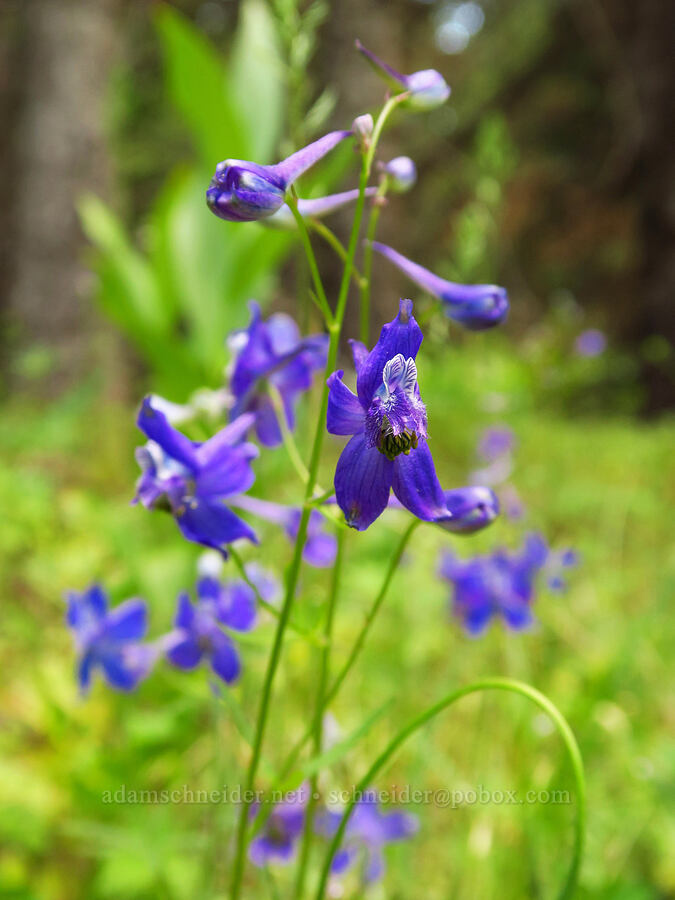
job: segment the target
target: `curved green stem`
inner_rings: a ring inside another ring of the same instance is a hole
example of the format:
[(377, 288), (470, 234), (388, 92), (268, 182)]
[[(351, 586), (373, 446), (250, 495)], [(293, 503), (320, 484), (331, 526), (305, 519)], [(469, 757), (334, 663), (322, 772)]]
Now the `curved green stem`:
[(558, 896), (559, 900), (568, 900), (573, 896), (577, 883), (585, 836), (586, 814), (586, 787), (582, 758), (574, 735), (567, 721), (551, 700), (530, 685), (512, 679), (496, 677), (484, 679), (450, 693), (409, 722), (391, 741), (373, 763), (356, 787), (342, 817), (339, 827), (329, 846), (316, 895), (316, 900), (324, 898), (333, 858), (340, 846), (348, 823), (358, 797), (369, 788), (374, 778), (404, 742), (437, 715), (461, 698), (470, 694), (487, 690), (510, 691), (530, 699), (552, 719), (562, 739), (572, 767), (577, 793), (577, 812), (575, 820), (575, 835), (572, 860), (563, 886)]
[(288, 427), (283, 401), (280, 393), (276, 386), (269, 380), (267, 383), (267, 391), (274, 410), (281, 433), (284, 446), (291, 462), (298, 474), (302, 482), (306, 484), (309, 478), (309, 473), (301, 457), (293, 436)]
[[(315, 709), (312, 727), (314, 752), (317, 756), (322, 752), (323, 736), (323, 724), (325, 704), (325, 694), (329, 672), (332, 630), (339, 589), (339, 583), (341, 574), (344, 532), (340, 529), (337, 534), (337, 552), (332, 571), (329, 596), (324, 626), (324, 644), (321, 654)], [(303, 897), (307, 870), (314, 830), (313, 827), (315, 810), (317, 802), (318, 778), (316, 774), (310, 778), (310, 794), (307, 808), (294, 897), (299, 900)]]
[[(338, 694), (342, 685), (362, 651), (367, 636), (378, 612), (387, 595), (392, 580), (412, 534), (420, 524), (420, 520), (414, 519), (403, 534), (390, 561), (385, 577), (376, 597), (366, 615), (361, 629), (348, 657), (329, 689), (325, 692), (321, 713), (322, 719), (330, 704)], [(283, 765), (278, 778), (273, 786), (276, 792), (281, 789), (285, 780), (291, 772), (301, 752), (313, 737), (313, 722), (290, 751)], [(258, 832), (263, 826), (270, 811), (263, 805), (254, 823), (254, 833)]]

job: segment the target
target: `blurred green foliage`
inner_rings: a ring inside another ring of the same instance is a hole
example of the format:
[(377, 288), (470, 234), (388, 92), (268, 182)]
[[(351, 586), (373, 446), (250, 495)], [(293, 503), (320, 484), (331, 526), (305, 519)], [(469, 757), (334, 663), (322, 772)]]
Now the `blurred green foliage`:
[[(419, 367), (440, 478), (448, 486), (464, 483), (479, 430), (488, 423), (506, 422), (520, 440), (513, 480), (530, 511), (526, 527), (540, 528), (557, 547), (576, 546), (583, 560), (564, 596), (542, 593), (536, 604), (539, 627), (518, 637), (494, 627), (483, 640), (468, 640), (446, 614), (447, 591), (435, 576), (438, 551), (446, 546), (463, 555), (518, 541), (517, 526), (503, 519), (483, 535), (461, 540), (427, 526), (417, 533), (364, 654), (332, 711), (345, 736), (355, 730), (389, 699), (395, 702), (323, 780), (324, 788), (347, 789), (406, 718), (453, 687), (497, 672), (523, 678), (550, 695), (570, 720), (584, 754), (590, 791), (589, 843), (579, 897), (597, 900), (657, 900), (675, 889), (668, 793), (674, 759), (667, 726), (674, 699), (669, 676), (675, 565), (669, 519), (675, 494), (672, 466), (673, 424), (639, 426), (630, 419), (570, 419), (558, 412), (554, 387), (543, 390), (538, 359), (569, 357), (569, 349), (553, 321), (515, 347), (496, 333), (459, 342), (435, 316), (428, 324)], [(244, 646), (245, 675), (221, 700), (211, 692), (205, 671), (178, 673), (164, 663), (133, 697), (116, 695), (98, 683), (85, 702), (77, 697), (71, 639), (64, 626), (62, 592), (100, 578), (117, 601), (138, 594), (150, 601), (152, 636), (169, 628), (177, 591), (191, 587), (199, 549), (181, 540), (171, 517), (130, 506), (137, 438), (129, 412), (101, 399), (92, 383), (49, 408), (17, 403), (7, 408), (0, 440), (0, 503), (11, 513), (0, 533), (0, 588), (3, 604), (0, 758), (0, 896), (24, 900), (110, 900), (119, 898), (213, 900), (226, 884), (234, 808), (228, 804), (121, 803), (121, 790), (210, 790), (239, 784), (265, 658), (274, 623), (266, 618)], [(389, 849), (389, 875), (379, 896), (417, 900), (421, 872), (427, 900), (553, 897), (566, 865), (573, 808), (558, 804), (476, 805), (457, 808), (417, 807), (422, 829), (415, 840)], [(545, 719), (519, 699), (493, 696), (465, 701), (407, 745), (377, 786), (383, 789), (572, 790), (562, 747)], [(337, 625), (335, 667), (345, 658), (406, 520), (404, 514), (392, 512), (364, 535), (346, 534), (347, 569)], [(286, 645), (262, 772), (263, 783), (305, 726), (317, 650), (293, 634)], [(260, 457), (254, 494), (297, 503), (303, 487), (289, 480), (283, 448)], [(317, 621), (325, 601), (325, 574), (306, 568), (294, 615), (309, 628)], [(291, 555), (285, 537), (262, 528), (263, 549), (247, 549), (247, 558), (281, 568)], [(321, 482), (328, 484), (342, 442), (330, 440)], [(298, 423), (301, 441), (315, 415), (315, 395)], [(267, 897), (265, 881), (250, 873), (249, 897)], [(594, 375), (576, 375), (590, 392)]]
[(178, 11), (167, 5), (157, 6), (156, 26), (163, 53), (166, 90), (192, 141), (194, 158), (174, 171), (152, 204), (138, 239), (109, 207), (93, 195), (81, 198), (79, 209), (85, 232), (97, 249), (90, 261), (98, 276), (97, 299), (103, 310), (120, 328), (151, 368), (154, 388), (180, 401), (199, 386), (219, 384), (225, 359), (223, 336), (246, 320), (245, 303), (251, 296), (266, 300), (274, 284), (279, 263), (288, 252), (293, 238), (286, 233), (224, 222), (205, 212), (204, 192), (218, 161), (225, 157), (272, 161), (280, 138), (284, 112), (282, 61), (273, 17), (262, 0), (247, 0), (242, 6), (238, 28), (228, 61), (224, 62), (212, 44)]

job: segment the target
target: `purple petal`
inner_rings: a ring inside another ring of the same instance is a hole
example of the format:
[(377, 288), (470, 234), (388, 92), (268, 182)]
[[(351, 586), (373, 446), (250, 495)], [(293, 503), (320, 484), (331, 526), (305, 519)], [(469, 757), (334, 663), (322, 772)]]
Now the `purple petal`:
[(351, 348), (355, 371), (359, 373), (360, 369), (369, 354), (368, 349), (364, 343), (355, 339), (350, 339), (349, 342)]
[(322, 137), (293, 154), (272, 168), (277, 176), (282, 180), (286, 187), (290, 186), (298, 177), (312, 166), (343, 140), (351, 135), (350, 131), (341, 130), (332, 132)]
[(188, 631), (192, 629), (195, 617), (195, 611), (187, 593), (181, 593), (178, 598), (176, 613), (174, 619), (174, 624), (177, 628)]
[(281, 356), (291, 352), (297, 347), (301, 340), (300, 331), (296, 323), (291, 316), (281, 313), (270, 315), (266, 323), (270, 341), (274, 354)]
[(363, 877), (366, 884), (370, 884), (382, 878), (385, 870), (385, 863), (382, 851), (379, 847), (369, 847), (367, 851), (366, 860), (366, 864)]
[(184, 639), (177, 642), (167, 651), (167, 657), (172, 664), (177, 667), (186, 670), (194, 669), (200, 662), (204, 652), (202, 648), (195, 638), (186, 635)]
[(446, 515), (445, 495), (437, 478), (432, 456), (425, 439), (420, 439), (418, 447), (410, 451), (409, 455), (400, 455), (394, 461), (392, 485), (394, 492), (402, 504), (417, 517), (425, 521), (434, 521)]
[[(239, 444), (253, 425), (256, 417), (250, 413), (244, 413), (223, 428), (215, 435), (196, 449), (195, 453), (197, 461), (201, 467), (206, 467), (218, 464), (221, 459), (227, 459), (228, 453), (235, 445)], [(249, 452), (257, 454), (256, 448), (251, 448)]]
[(381, 60), (373, 52), (369, 50), (357, 39), (355, 42), (355, 46), (358, 51), (363, 54), (375, 69), (379, 70), (391, 79), (406, 87), (407, 83), (406, 77)]
[(286, 527), (293, 512), (293, 508), (247, 495), (242, 495), (230, 498), (229, 503), (231, 505), (251, 513), (275, 524)]
[(213, 634), (214, 649), (211, 658), (211, 666), (215, 674), (227, 683), (230, 684), (236, 680), (240, 674), (241, 668), (239, 656), (236, 648), (232, 640), (221, 632)]
[(101, 664), (106, 681), (113, 687), (125, 691), (129, 691), (133, 690), (141, 679), (144, 673), (140, 667), (129, 664), (122, 652), (104, 654), (101, 658)]
[(138, 640), (144, 637), (147, 629), (147, 607), (145, 602), (139, 599), (129, 599), (119, 605), (108, 614), (105, 625), (106, 638), (117, 642), (123, 642), (131, 640)]
[(344, 873), (347, 869), (351, 867), (356, 859), (357, 851), (356, 847), (350, 847), (337, 850), (331, 864), (331, 872), (336, 875)]
[(247, 539), (257, 544), (257, 538), (250, 526), (230, 510), (222, 503), (212, 502), (197, 496), (176, 519), (184, 536), (189, 540), (223, 551), (225, 545), (239, 539)]
[(91, 676), (93, 664), (93, 658), (91, 653), (85, 653), (85, 654), (78, 663), (76, 676), (81, 693), (84, 694), (89, 690), (91, 683)]
[(169, 424), (164, 414), (153, 408), (150, 397), (146, 397), (143, 401), (137, 419), (137, 426), (148, 438), (160, 446), (169, 457), (194, 471), (195, 465), (195, 450), (192, 442)]
[(337, 463), (334, 482), (337, 502), (344, 514), (347, 524), (359, 530), (365, 530), (376, 520), (386, 507), (394, 473), (394, 464), (375, 448), (367, 448), (364, 434), (353, 436), (344, 449)]
[(219, 621), (232, 629), (243, 632), (249, 631), (254, 627), (257, 613), (255, 591), (244, 582), (235, 582), (227, 585), (222, 586), (218, 600), (216, 614)]
[(98, 622), (105, 616), (108, 605), (107, 595), (99, 584), (95, 584), (82, 593), (70, 592), (66, 595), (67, 605), (66, 622), (72, 628), (78, 630), (91, 627)]
[(365, 425), (365, 413), (360, 401), (342, 381), (343, 371), (339, 370), (331, 375), (328, 379), (329, 392), (327, 416), (327, 429), (329, 433), (337, 435), (351, 435), (363, 432)]
[(208, 464), (204, 466), (198, 474), (196, 480), (196, 495), (205, 499), (227, 496), (244, 493), (251, 487), (255, 480), (255, 475), (251, 466), (251, 460), (258, 457), (258, 449), (252, 444), (247, 443), (232, 447), (222, 444), (218, 449), (214, 447)]
[(308, 536), (303, 553), (303, 559), (310, 565), (320, 568), (324, 568), (331, 567), (335, 560), (337, 552), (337, 539), (334, 534), (322, 533)]
[(479, 486), (473, 486), (448, 491), (444, 493), (447, 512), (436, 519), (436, 523), (450, 532), (466, 534), (474, 533), (486, 527), (493, 522), (499, 513), (499, 502), (497, 496), (490, 488)]
[(408, 838), (416, 834), (419, 829), (419, 821), (417, 817), (408, 813), (402, 812), (383, 813), (380, 817), (380, 827), (382, 835), (386, 841), (395, 841)]
[(447, 315), (470, 330), (484, 330), (500, 324), (506, 317), (509, 307), (507, 294), (503, 288), (493, 285), (462, 285), (443, 279), (389, 247), (378, 242), (372, 242), (373, 248), (388, 259), (424, 290), (441, 300), (444, 304)]
[(362, 364), (357, 376), (357, 395), (364, 409), (368, 409), (375, 393), (382, 383), (383, 371), (387, 362), (399, 354), (405, 359), (415, 358), (422, 341), (422, 333), (412, 314), (412, 301), (403, 299), (400, 302), (399, 313), (393, 321), (384, 325), (377, 343)]

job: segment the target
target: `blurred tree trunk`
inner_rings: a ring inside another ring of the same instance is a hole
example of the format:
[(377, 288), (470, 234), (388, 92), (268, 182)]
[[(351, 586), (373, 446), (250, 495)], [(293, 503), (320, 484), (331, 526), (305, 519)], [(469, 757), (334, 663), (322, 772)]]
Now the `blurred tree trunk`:
[(83, 240), (73, 203), (85, 189), (104, 193), (108, 177), (103, 128), (103, 105), (116, 33), (116, 14), (121, 0), (22, 0), (6, 8), (3, 16), (11, 26), (12, 38), (1, 47), (3, 77), (0, 88), (10, 123), (11, 143), (4, 148), (3, 169), (7, 179), (2, 193), (4, 225), (12, 223), (5, 252), (3, 313), (8, 326), (2, 331), (11, 352), (2, 354), (10, 384), (22, 383), (22, 374), (37, 376), (49, 360), (48, 380), (43, 381), (45, 393), (57, 391), (82, 375), (91, 359), (92, 320), (86, 298), (87, 282), (81, 263)]

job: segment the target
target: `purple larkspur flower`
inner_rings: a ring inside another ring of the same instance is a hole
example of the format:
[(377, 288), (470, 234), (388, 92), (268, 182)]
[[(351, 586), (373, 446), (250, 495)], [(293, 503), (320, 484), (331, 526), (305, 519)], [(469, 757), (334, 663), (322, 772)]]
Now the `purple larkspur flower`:
[(273, 862), (285, 864), (292, 861), (298, 840), (302, 834), (304, 826), (306, 806), (309, 798), (309, 790), (307, 785), (303, 785), (298, 790), (288, 793), (283, 801), (275, 806), (266, 821), (261, 833), (251, 841), (249, 848), (249, 857), (255, 865), (262, 868)]
[(261, 443), (269, 447), (278, 446), (282, 441), (282, 434), (275, 410), (266, 388), (267, 381), (278, 391), (282, 400), (287, 424), (291, 431), (295, 425), (295, 405), (297, 396), (310, 388), (314, 372), (323, 368), (327, 361), (328, 335), (317, 335), (301, 338), (298, 327), (290, 316), (283, 314), (274, 314), (264, 321), (258, 304), (251, 302), (251, 320), (247, 328), (233, 333), (229, 339), (229, 344), (234, 353), (234, 358), (230, 380), (230, 387), (235, 400), (229, 416), (233, 422), (244, 413), (252, 413), (255, 417), (256, 434)]
[[(333, 566), (337, 551), (337, 539), (325, 518), (318, 510), (312, 510), (308, 522), (307, 537), (303, 551), (303, 559), (309, 564), (320, 568)], [(246, 495), (233, 500), (234, 506), (282, 527), (291, 542), (295, 542), (299, 528), (301, 513), (300, 508), (275, 503)]]
[(490, 462), (505, 454), (512, 452), (515, 447), (515, 435), (512, 429), (507, 426), (492, 426), (485, 429), (480, 436), (477, 449), (480, 456), (487, 461)]
[(144, 601), (134, 598), (125, 601), (113, 609), (109, 609), (108, 598), (101, 586), (95, 584), (83, 592), (68, 592), (66, 622), (73, 632), (79, 657), (77, 671), (77, 680), (83, 694), (90, 687), (93, 670), (100, 669), (105, 680), (111, 687), (124, 691), (130, 691), (146, 676), (154, 660), (151, 648), (137, 643), (145, 636), (147, 628), (147, 608)]
[[(493, 522), (499, 514), (500, 506), (497, 496), (490, 488), (481, 486), (471, 486), (444, 491), (445, 506), (443, 511), (439, 513), (433, 521), (446, 530), (458, 534), (472, 534), (485, 528)], [(393, 494), (389, 499), (388, 506), (395, 509), (405, 509), (397, 497)]]
[(357, 396), (344, 383), (342, 370), (333, 373), (328, 380), (329, 390), (327, 429), (333, 435), (352, 435), (338, 460), (334, 479), (336, 498), (348, 524), (359, 530), (366, 530), (386, 508), (392, 487), (400, 503), (421, 520), (434, 521), (447, 513), (445, 496), (437, 478), (432, 457), (427, 444), (427, 415), (419, 391), (415, 358), (422, 341), (422, 333), (412, 314), (412, 301), (402, 299), (397, 317), (383, 327), (378, 341), (370, 354), (362, 343), (352, 342), (357, 378)]
[(255, 421), (252, 415), (241, 416), (204, 443), (193, 442), (169, 424), (164, 414), (154, 408), (150, 398), (145, 397), (136, 424), (149, 440), (147, 444), (136, 449), (136, 458), (142, 470), (134, 502), (139, 502), (148, 509), (164, 509), (172, 513), (183, 535), (190, 540), (226, 553), (224, 546), (243, 537), (257, 543), (257, 538), (248, 524), (232, 512), (225, 504), (228, 497), (248, 491), (255, 479), (250, 461), (258, 456), (258, 450), (254, 445), (240, 442)]
[(433, 296), (441, 300), (446, 315), (468, 330), (477, 331), (487, 330), (503, 322), (509, 310), (508, 296), (504, 288), (490, 284), (463, 285), (443, 279), (384, 244), (372, 242), (373, 248), (395, 265), (411, 280)]
[[(304, 218), (321, 218), (338, 210), (357, 200), (359, 195), (358, 188), (313, 199), (298, 199), (297, 204), (299, 213)], [(264, 224), (273, 225), (281, 228), (292, 229), (297, 227), (295, 219), (289, 206), (285, 203), (275, 213), (265, 220)], [(373, 197), (377, 192), (377, 187), (366, 187), (365, 192), (365, 197)]]
[(217, 165), (214, 176), (206, 193), (207, 205), (215, 215), (225, 220), (241, 222), (258, 220), (272, 215), (283, 205), (286, 192), (293, 182), (344, 139), (351, 135), (351, 131), (342, 130), (332, 132), (303, 148), (276, 165), (260, 165), (253, 162), (233, 159), (224, 160)]
[(206, 576), (199, 579), (196, 587), (197, 603), (193, 604), (186, 592), (179, 596), (173, 631), (168, 642), (167, 657), (172, 664), (184, 670), (194, 669), (203, 661), (208, 661), (213, 672), (228, 684), (234, 682), (240, 674), (241, 666), (238, 650), (229, 632), (248, 632), (254, 627), (257, 613), (255, 591), (243, 581), (223, 583), (216, 578)]
[(451, 91), (444, 78), (438, 71), (431, 69), (418, 71), (408, 75), (402, 74), (381, 60), (357, 39), (355, 45), (357, 50), (362, 53), (375, 69), (380, 74), (390, 83), (410, 93), (410, 97), (407, 103), (410, 108), (421, 110), (426, 110), (434, 108), (444, 103), (450, 95)]
[(514, 630), (523, 630), (533, 623), (531, 606), (534, 598), (536, 577), (545, 564), (549, 553), (547, 544), (539, 534), (527, 535), (523, 548), (516, 552), (509, 552), (500, 549), (486, 556), (479, 556), (466, 560), (460, 560), (449, 553), (444, 554), (440, 568), (440, 575), (451, 583), (453, 588), (452, 601), (453, 614), (460, 619), (469, 635), (479, 635), (484, 631), (493, 617), (500, 616), (508, 627)]
[(400, 156), (392, 159), (381, 167), (382, 171), (386, 173), (390, 189), (395, 193), (404, 193), (411, 189), (415, 184), (417, 180), (417, 172), (415, 164), (412, 159), (406, 156)]
[(600, 329), (589, 329), (580, 333), (577, 337), (574, 345), (577, 355), (590, 358), (601, 355), (605, 351), (607, 344), (607, 337)]
[[(364, 792), (354, 806), (346, 828), (343, 842), (333, 858), (331, 868), (333, 874), (340, 875), (361, 858), (363, 862), (362, 879), (367, 885), (381, 878), (385, 870), (384, 848), (387, 844), (407, 839), (418, 833), (419, 824), (417, 817), (402, 811), (383, 812), (379, 807), (376, 792), (371, 790)], [(341, 813), (328, 810), (317, 816), (316, 828), (321, 834), (330, 837), (335, 835), (342, 819)]]

